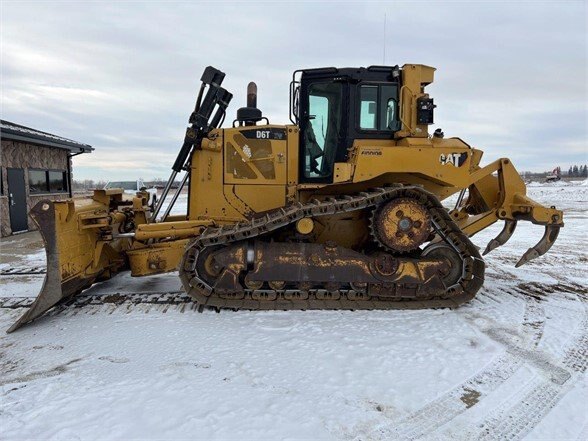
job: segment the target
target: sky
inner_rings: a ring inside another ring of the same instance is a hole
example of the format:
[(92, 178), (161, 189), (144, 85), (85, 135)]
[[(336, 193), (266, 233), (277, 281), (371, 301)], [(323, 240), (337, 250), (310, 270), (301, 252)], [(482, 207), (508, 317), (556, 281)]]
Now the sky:
[(0, 22), (1, 76), (1, 118), (92, 145), (96, 151), (74, 158), (74, 179), (110, 180), (167, 178), (182, 141), (204, 68), (209, 64), (227, 73), (223, 86), (234, 94), (224, 126), (230, 125), (238, 107), (245, 106), (247, 82), (258, 83), (258, 105), (272, 123), (288, 124), (289, 86), (294, 69), (328, 66), (347, 67), (417, 63), (436, 67), (435, 82), (427, 89), (437, 105), (434, 128), (441, 127), (447, 137), (456, 136), (485, 151), (484, 164), (500, 157), (510, 157), (519, 170), (542, 171), (588, 162), (587, 2), (581, 1), (534, 2), (306, 2), (50, 2), (2, 1)]

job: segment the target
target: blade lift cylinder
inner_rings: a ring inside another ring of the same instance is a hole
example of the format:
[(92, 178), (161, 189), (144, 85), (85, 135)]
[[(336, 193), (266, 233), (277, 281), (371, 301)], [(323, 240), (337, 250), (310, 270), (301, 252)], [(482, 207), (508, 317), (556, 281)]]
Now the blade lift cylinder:
[[(221, 87), (225, 74), (209, 65), (201, 77), (202, 84), (199, 92), (194, 111), (189, 118), (190, 125), (187, 129), (183, 144), (172, 167), (172, 172), (165, 186), (161, 196), (151, 216), (151, 221), (155, 221), (166, 199), (178, 173), (184, 169), (189, 175), (188, 159), (193, 148), (199, 148), (201, 140), (209, 131), (222, 125), (227, 108), (232, 98), (232, 94)], [(167, 217), (184, 185), (180, 185), (163, 218)], [(187, 176), (183, 180), (183, 184), (187, 181)], [(204, 90), (207, 86), (207, 90), (204, 96)], [(211, 119), (216, 106), (216, 111)]]

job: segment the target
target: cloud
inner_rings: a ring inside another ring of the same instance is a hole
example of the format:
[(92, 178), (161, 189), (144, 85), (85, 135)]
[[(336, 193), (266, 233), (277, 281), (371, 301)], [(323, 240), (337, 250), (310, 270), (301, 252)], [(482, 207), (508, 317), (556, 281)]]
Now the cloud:
[(97, 149), (91, 154), (75, 158), (76, 178), (122, 178), (139, 172), (166, 177), (182, 140), (204, 67), (210, 64), (228, 73), (223, 85), (235, 95), (225, 124), (230, 124), (238, 107), (244, 106), (246, 85), (253, 79), (259, 86), (258, 104), (273, 123), (288, 123), (288, 87), (293, 70), (306, 67), (375, 65), (384, 63), (384, 13), (386, 21), (386, 64), (422, 63), (437, 66), (436, 81), (429, 88), (437, 106), (436, 123), (449, 136), (457, 136), (486, 151), (485, 160), (510, 155), (521, 169), (540, 170), (588, 161), (586, 2), (521, 3), (493, 2), (403, 2), (383, 3), (293, 2), (289, 3), (183, 2), (6, 2), (2, 4), (1, 37), (2, 118), (88, 143)]

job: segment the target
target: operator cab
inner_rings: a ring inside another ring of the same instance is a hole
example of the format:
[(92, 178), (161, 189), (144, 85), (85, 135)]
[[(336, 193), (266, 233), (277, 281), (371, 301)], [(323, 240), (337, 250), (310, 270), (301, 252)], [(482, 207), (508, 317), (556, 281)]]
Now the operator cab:
[(290, 94), (291, 110), (289, 119), (300, 127), (300, 183), (329, 183), (333, 181), (334, 163), (347, 161), (349, 152), (355, 139), (392, 139), (396, 131), (400, 130), (399, 107), (400, 67), (373, 66), (366, 68), (325, 68), (294, 71)]

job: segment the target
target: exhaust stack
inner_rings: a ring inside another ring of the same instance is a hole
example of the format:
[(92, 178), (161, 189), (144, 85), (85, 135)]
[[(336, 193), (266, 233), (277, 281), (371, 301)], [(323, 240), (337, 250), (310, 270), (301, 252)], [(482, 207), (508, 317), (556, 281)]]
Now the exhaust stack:
[(257, 86), (255, 82), (250, 82), (247, 87), (247, 107), (253, 108), (257, 108)]
[(261, 110), (257, 108), (257, 86), (255, 82), (250, 82), (247, 87), (247, 107), (238, 108), (236, 121), (239, 123), (239, 126), (255, 126), (257, 122), (263, 118)]

